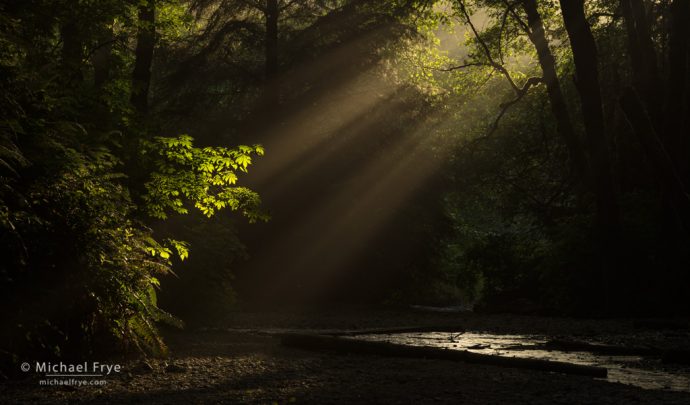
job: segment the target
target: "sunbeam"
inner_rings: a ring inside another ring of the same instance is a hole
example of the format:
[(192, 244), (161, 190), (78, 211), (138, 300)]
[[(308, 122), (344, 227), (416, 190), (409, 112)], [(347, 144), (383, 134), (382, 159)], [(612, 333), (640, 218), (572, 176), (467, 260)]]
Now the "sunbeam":
[[(281, 190), (289, 190), (303, 181), (323, 172), (332, 173), (311, 186), (310, 198), (307, 206), (297, 205), (294, 210), (285, 212), (291, 225), (278, 230), (263, 247), (265, 253), (255, 259), (252, 268), (257, 270), (281, 267), (269, 281), (264, 279), (257, 288), (261, 289), (260, 295), (265, 299), (292, 291), (304, 299), (313, 299), (327, 295), (335, 283), (357, 259), (363, 248), (400, 214), (400, 207), (408, 203), (409, 198), (436, 172), (444, 160), (444, 156), (432, 152), (430, 146), (436, 128), (444, 123), (444, 113), (439, 111), (430, 116), (412, 115), (409, 126), (401, 125), (401, 133), (380, 136), (377, 132), (376, 119), (359, 120), (354, 127), (346, 127), (347, 131), (358, 131), (357, 135), (343, 134), (320, 148), (329, 151), (323, 156), (319, 155), (294, 169), (293, 175), (285, 178)], [(364, 153), (356, 160), (347, 157), (362, 144), (362, 136), (368, 136), (369, 145), (376, 145), (375, 149)], [(389, 100), (383, 100), (380, 112), (386, 115), (397, 109), (403, 114), (404, 107)], [(347, 159), (350, 163), (344, 172), (333, 172), (329, 159)], [(291, 206), (285, 195), (269, 193), (281, 204)]]

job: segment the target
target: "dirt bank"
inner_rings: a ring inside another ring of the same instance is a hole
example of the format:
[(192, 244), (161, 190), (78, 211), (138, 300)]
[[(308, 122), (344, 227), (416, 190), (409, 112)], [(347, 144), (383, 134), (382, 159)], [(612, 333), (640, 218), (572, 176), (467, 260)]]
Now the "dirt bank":
[[(39, 376), (31, 376), (25, 380), (4, 382), (0, 386), (0, 403), (151, 403), (155, 404), (202, 403), (402, 403), (406, 404), (435, 403), (505, 404), (510, 403), (551, 404), (557, 403), (600, 404), (658, 403), (690, 404), (690, 393), (649, 390), (577, 376), (433, 360), (388, 358), (372, 356), (339, 355), (286, 348), (266, 331), (275, 330), (354, 329), (419, 325), (456, 325), (464, 329), (577, 336), (611, 331), (628, 333), (632, 336), (642, 333), (632, 320), (609, 321), (544, 318), (463, 315), (406, 311), (375, 311), (362, 309), (313, 313), (296, 311), (252, 313), (235, 313), (215, 328), (167, 333), (172, 354), (168, 360), (120, 360), (124, 370), (117, 376), (108, 378), (104, 387), (45, 387), (38, 384)], [(675, 330), (673, 336), (683, 336), (684, 331)]]

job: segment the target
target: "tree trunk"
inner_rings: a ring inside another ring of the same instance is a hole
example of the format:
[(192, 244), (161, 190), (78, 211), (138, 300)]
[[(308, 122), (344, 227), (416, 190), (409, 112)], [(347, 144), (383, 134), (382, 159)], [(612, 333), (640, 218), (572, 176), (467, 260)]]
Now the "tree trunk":
[(536, 49), (548, 95), (552, 112), (556, 120), (558, 133), (563, 139), (568, 150), (572, 170), (581, 182), (588, 183), (590, 178), (585, 155), (581, 144), (574, 130), (560, 85), (555, 60), (546, 38), (542, 20), (538, 10), (536, 0), (523, 0), (522, 5), (527, 15), (530, 30), (529, 37)]
[(619, 222), (619, 214), (615, 196), (608, 142), (606, 136), (604, 125), (604, 118), (598, 70), (598, 60), (596, 44), (584, 13), (584, 0), (560, 0), (565, 27), (570, 40), (576, 70), (575, 83), (580, 96), (583, 118), (590, 154), (597, 208), (597, 223), (605, 244), (612, 242), (616, 238)]
[(265, 101), (266, 107), (269, 111), (277, 107), (279, 103), (280, 92), (277, 77), (279, 71), (278, 58), (278, 27), (279, 11), (278, 0), (267, 0), (264, 12), (265, 16), (265, 81), (266, 85), (265, 90)]
[(584, 0), (559, 0), (566, 30), (570, 41), (575, 68), (575, 84), (580, 97), (582, 114), (587, 140), (592, 171), (594, 191), (596, 199), (596, 235), (594, 241), (594, 251), (598, 258), (600, 269), (596, 270), (601, 286), (595, 296), (608, 311), (615, 313), (623, 308), (618, 307), (622, 301), (620, 295), (623, 290), (620, 285), (622, 279), (619, 274), (621, 253), (619, 234), (620, 223), (609, 152), (609, 145), (606, 136), (598, 67), (598, 60), (596, 44), (584, 12)]
[[(673, 235), (677, 231), (687, 234), (690, 230), (690, 196), (687, 191), (686, 186), (671, 157), (654, 128), (637, 93), (630, 87), (624, 93), (621, 99), (621, 106), (631, 126), (650, 162), (660, 185), (665, 204), (670, 209), (668, 222), (670, 228), (668, 234)], [(681, 229), (672, 229), (680, 225)]]
[(671, 27), (669, 35), (669, 76), (667, 88), (665, 131), (668, 142), (668, 149), (676, 167), (682, 177), (683, 181), (687, 184), (690, 179), (690, 167), (687, 160), (690, 155), (690, 127), (688, 123), (688, 114), (690, 114), (689, 91), (690, 84), (688, 67), (690, 55), (690, 0), (675, 0), (671, 6)]
[(69, 83), (80, 82), (83, 78), (81, 68), (83, 56), (83, 45), (78, 25), (73, 21), (66, 21), (60, 25), (60, 36), (62, 41), (61, 58), (61, 63), (65, 73), (64, 79)]
[(112, 29), (104, 29), (100, 39), (100, 43), (94, 52), (92, 58), (92, 62), (94, 69), (94, 86), (99, 89), (110, 79), (113, 54), (112, 55), (114, 36)]
[(146, 2), (141, 4), (138, 12), (139, 24), (135, 57), (135, 65), (132, 76), (132, 88), (130, 100), (135, 109), (138, 114), (143, 115), (147, 114), (148, 110), (148, 100), (151, 76), (151, 70), (155, 41), (155, 0), (146, 0)]
[(662, 88), (657, 65), (657, 56), (654, 47), (647, 18), (647, 14), (642, 0), (620, 0), (621, 9), (624, 17), (628, 38), (628, 49), (630, 56), (633, 73), (634, 84), (643, 98), (650, 116), (657, 127), (661, 121), (662, 111)]
[(275, 76), (278, 70), (278, 58), (277, 54), (278, 50), (278, 19), (279, 15), (278, 0), (267, 0), (265, 13), (266, 23), (265, 54), (266, 62), (265, 71), (266, 79), (269, 80)]

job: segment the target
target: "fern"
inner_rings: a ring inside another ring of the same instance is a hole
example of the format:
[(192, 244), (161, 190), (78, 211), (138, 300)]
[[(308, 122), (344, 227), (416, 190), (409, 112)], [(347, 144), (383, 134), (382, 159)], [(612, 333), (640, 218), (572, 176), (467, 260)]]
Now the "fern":
[(128, 320), (128, 330), (131, 340), (142, 353), (151, 353), (162, 358), (168, 354), (168, 349), (160, 335), (157, 328), (153, 324), (149, 318), (140, 313)]

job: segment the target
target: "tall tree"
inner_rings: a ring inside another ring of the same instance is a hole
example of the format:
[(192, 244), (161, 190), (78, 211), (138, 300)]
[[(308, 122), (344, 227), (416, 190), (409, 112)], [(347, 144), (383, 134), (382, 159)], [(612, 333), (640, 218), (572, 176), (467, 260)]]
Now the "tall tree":
[(269, 80), (275, 77), (278, 71), (278, 27), (279, 11), (278, 0), (267, 0), (265, 10), (264, 8), (265, 24), (265, 69), (266, 78)]
[(62, 67), (66, 75), (64, 78), (69, 82), (81, 81), (83, 77), (81, 69), (83, 54), (83, 44), (81, 35), (78, 24), (74, 17), (69, 16), (65, 16), (59, 27), (60, 37), (62, 43), (61, 56), (61, 61)]
[(568, 150), (573, 172), (578, 175), (581, 181), (587, 182), (590, 177), (585, 155), (579, 140), (574, 130), (564, 97), (561, 88), (557, 72), (555, 59), (550, 49), (545, 33), (543, 22), (538, 10), (536, 0), (522, 0), (522, 6), (527, 16), (527, 24), (524, 23), (510, 5), (512, 14), (524, 28), (536, 49), (539, 63), (543, 73), (543, 79), (546, 86), (552, 112), (557, 124), (557, 131), (564, 141)]
[(278, 108), (280, 95), (280, 90), (278, 80), (279, 66), (278, 51), (278, 36), (279, 30), (278, 23), (280, 12), (279, 4), (278, 0), (266, 0), (265, 8), (262, 9), (265, 19), (265, 95), (266, 107), (269, 114), (276, 111), (270, 111)]
[(690, 80), (688, 79), (690, 59), (690, 1), (684, 0), (674, 0), (671, 6), (671, 26), (669, 36), (669, 54), (668, 58), (669, 76), (667, 87), (666, 114), (665, 133), (666, 131), (669, 147), (669, 151), (686, 185), (690, 180), (690, 166), (687, 161), (690, 154), (690, 128), (688, 124), (688, 114), (690, 114)]
[(135, 54), (135, 66), (132, 75), (132, 88), (130, 101), (138, 114), (145, 115), (148, 111), (148, 100), (151, 78), (151, 69), (153, 58), (155, 39), (155, 0), (145, 0), (139, 7), (138, 14), (139, 24), (137, 38), (137, 44)]
[(561, 8), (565, 26), (571, 45), (576, 72), (575, 77), (575, 82), (580, 98), (584, 123), (589, 149), (596, 198), (597, 210), (596, 214), (598, 226), (604, 243), (609, 243), (613, 241), (619, 225), (619, 213), (615, 195), (608, 141), (606, 136), (598, 67), (598, 58), (595, 40), (585, 15), (584, 6), (584, 0), (560, 0)]
[(98, 42), (91, 58), (94, 69), (94, 85), (98, 88), (102, 87), (107, 82), (110, 77), (112, 72), (113, 54), (113, 44), (115, 41), (115, 37), (112, 28), (105, 27), (100, 30), (103, 32), (98, 35)]
[(661, 112), (663, 88), (660, 81), (657, 63), (657, 57), (650, 31), (647, 14), (643, 0), (621, 0), (620, 4), (626, 26), (628, 47), (635, 86), (644, 99), (648, 111), (654, 123), (658, 125), (661, 119)]

